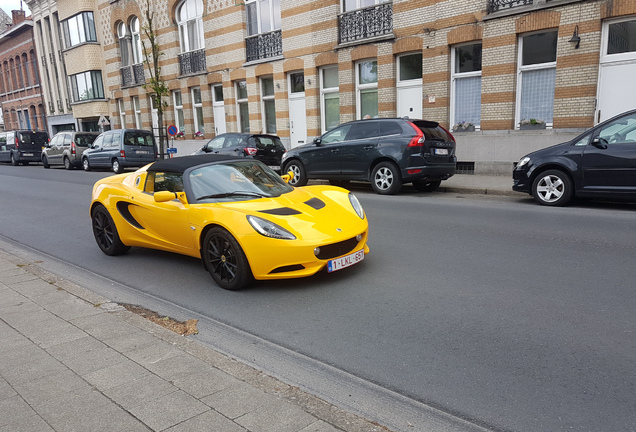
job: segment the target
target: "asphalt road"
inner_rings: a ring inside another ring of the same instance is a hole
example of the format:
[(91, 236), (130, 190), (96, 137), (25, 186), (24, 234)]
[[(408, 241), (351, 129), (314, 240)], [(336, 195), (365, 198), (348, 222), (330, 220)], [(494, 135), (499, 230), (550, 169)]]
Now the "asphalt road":
[[(490, 198), (409, 192), (390, 197), (373, 195), (364, 188), (355, 191), (369, 216), (371, 253), (357, 267), (301, 280), (261, 282), (241, 292), (229, 292), (216, 287), (197, 259), (137, 248), (118, 258), (102, 255), (92, 239), (88, 209), (92, 184), (108, 172), (87, 172), (0, 165), (0, 236), (13, 245), (40, 255), (62, 275), (106, 291), (115, 300), (170, 307), (186, 316), (202, 317), (202, 341), (226, 345), (226, 351), (267, 371), (294, 380), (324, 396), (364, 411), (383, 398), (391, 402), (377, 409), (379, 421), (392, 415), (395, 429), (425, 430), (396, 415), (404, 410), (421, 410), (450, 422), (435, 430), (573, 431), (632, 431), (636, 429), (636, 328), (634, 287), (636, 247), (636, 214), (632, 205), (580, 204), (565, 208), (540, 207), (527, 197)], [(323, 388), (318, 381), (330, 374), (367, 387), (367, 394), (348, 393), (335, 382)], [(384, 392), (374, 403), (362, 400), (375, 391)], [(306, 371), (318, 370), (325, 375), (317, 378)]]

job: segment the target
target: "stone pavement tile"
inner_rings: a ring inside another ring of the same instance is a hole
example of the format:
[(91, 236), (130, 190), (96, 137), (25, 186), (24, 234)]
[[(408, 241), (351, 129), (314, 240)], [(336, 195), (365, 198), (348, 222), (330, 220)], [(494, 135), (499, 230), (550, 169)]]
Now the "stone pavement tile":
[(215, 432), (247, 432), (244, 428), (213, 410), (209, 410), (209, 411), (185, 421), (177, 425), (166, 430), (166, 432), (209, 432), (212, 430)]
[(4, 426), (19, 422), (29, 417), (36, 415), (36, 413), (18, 394), (13, 397), (1, 400), (0, 401), (0, 426)]
[(51, 286), (51, 290), (40, 295), (30, 297), (30, 299), (39, 305), (46, 308), (47, 310), (51, 310), (48, 306), (56, 303), (61, 302), (73, 297), (68, 295), (68, 293), (61, 289), (55, 286), (48, 284)]
[(55, 396), (46, 399), (42, 398), (29, 404), (43, 419), (51, 424), (51, 420), (58, 418), (62, 418), (73, 413), (82, 414), (89, 416), (92, 411), (103, 406), (110, 405), (115, 405), (111, 400), (98, 391), (87, 386), (89, 391), (82, 390), (77, 393), (71, 392), (62, 392)]
[(236, 422), (247, 429), (254, 432), (268, 432), (272, 431), (283, 432), (295, 432), (316, 422), (317, 418), (309, 414), (298, 406), (289, 403), (282, 400), (276, 400), (268, 404), (235, 419)]
[(157, 344), (160, 341), (154, 336), (145, 331), (134, 329), (130, 333), (117, 336), (106, 340), (102, 340), (102, 342), (126, 356), (128, 352), (142, 348)]
[[(39, 346), (45, 349), (57, 345), (62, 344), (86, 337), (86, 333), (64, 320), (53, 315), (47, 312), (42, 312), (34, 314), (38, 316), (31, 316), (32, 320), (30, 323), (21, 325), (21, 331), (31, 340)], [(43, 319), (40, 320), (40, 315), (43, 315)]]
[(13, 397), (17, 395), (16, 391), (7, 383), (7, 381), (0, 377), (0, 401), (4, 399), (7, 399)]
[(321, 420), (319, 420), (304, 428), (297, 432), (340, 432), (342, 429), (337, 429), (333, 426)]
[(30, 299), (46, 294), (50, 293), (56, 289), (56, 287), (33, 275), (28, 275), (35, 279), (23, 281), (18, 283), (8, 284), (6, 281), (4, 282), (17, 292), (21, 294)]
[(128, 382), (104, 391), (105, 395), (117, 403), (125, 409), (130, 411), (132, 408), (149, 403), (154, 400), (179, 391), (179, 389), (168, 382), (154, 375), (146, 375), (136, 380)]
[(14, 386), (15, 390), (32, 406), (40, 406), (48, 404), (52, 400), (57, 399), (67, 394), (74, 396), (79, 396), (89, 394), (92, 390), (89, 384), (80, 377), (70, 370), (65, 368), (65, 369), (56, 373), (28, 381)]
[(122, 320), (117, 314), (105, 313), (102, 314), (86, 316), (74, 319), (69, 321), (91, 335), (100, 340), (106, 340), (128, 334), (137, 331), (138, 329)]
[(275, 400), (273, 396), (242, 381), (237, 380), (234, 385), (201, 399), (201, 401), (227, 417), (234, 420), (236, 418), (256, 410), (261, 407), (269, 405)]
[(217, 392), (232, 386), (237, 382), (237, 378), (233, 377), (226, 373), (217, 369), (214, 368), (203, 371), (186, 373), (176, 376), (171, 380), (174, 385), (184, 391), (199, 399)]
[(69, 398), (54, 411), (49, 410), (41, 416), (56, 430), (63, 431), (79, 431), (102, 432), (125, 431), (129, 432), (136, 431), (147, 431), (146, 427), (126, 411), (109, 400), (98, 392), (94, 392), (88, 400), (84, 397)]
[(0, 274), (0, 277), (4, 284), (12, 288), (14, 287), (14, 284), (36, 280), (40, 280), (35, 276), (30, 274), (20, 269), (11, 270), (5, 271)]
[(159, 339), (155, 338), (155, 343), (136, 349), (125, 352), (125, 355), (142, 366), (147, 367), (160, 361), (168, 358), (181, 355), (182, 351), (178, 348), (171, 345)]
[(27, 418), (21, 419), (17, 422), (11, 423), (3, 427), (0, 426), (0, 432), (55, 432), (42, 418), (37, 415), (34, 415)]
[(26, 345), (10, 350), (6, 350), (9, 352), (0, 355), (0, 374), (10, 385), (14, 386), (34, 380), (60, 372), (66, 369), (64, 365), (43, 350), (34, 345)]
[(131, 382), (150, 374), (148, 370), (127, 359), (119, 363), (82, 376), (84, 379), (101, 391), (103, 391), (126, 383)]
[(2, 320), (2, 314), (0, 311), (0, 347), (5, 347), (10, 346), (13, 348), (23, 345), (32, 344), (29, 340), (17, 331), (4, 322)]
[[(106, 313), (105, 311), (88, 303), (83, 300), (68, 294), (64, 291), (56, 291), (56, 292), (33, 299), (40, 305), (45, 306), (47, 310), (63, 319), (70, 321), (78, 318)], [(59, 301), (54, 301), (60, 294), (64, 297)]]
[(70, 369), (80, 375), (85, 375), (95, 371), (125, 362), (127, 358), (101, 342), (90, 336), (82, 338), (48, 348), (47, 351)]
[(169, 357), (150, 364), (146, 365), (147, 368), (157, 375), (167, 380), (171, 380), (180, 375), (194, 371), (203, 371), (211, 369), (211, 365), (186, 353), (182, 353), (179, 355)]
[(1, 294), (0, 299), (0, 311), (11, 306), (22, 305), (26, 301), (28, 301), (26, 297), (15, 291), (9, 288), (2, 288), (0, 291)]
[(176, 425), (209, 410), (211, 408), (191, 396), (181, 391), (177, 391), (151, 401), (139, 406), (133, 408), (129, 411), (136, 417), (154, 430), (162, 430)]

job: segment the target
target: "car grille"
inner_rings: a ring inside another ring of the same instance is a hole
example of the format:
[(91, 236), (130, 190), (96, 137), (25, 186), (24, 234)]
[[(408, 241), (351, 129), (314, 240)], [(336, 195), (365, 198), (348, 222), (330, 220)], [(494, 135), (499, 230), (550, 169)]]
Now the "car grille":
[(322, 260), (326, 260), (334, 258), (339, 256), (344, 255), (352, 251), (358, 244), (358, 239), (357, 241), (355, 237), (341, 242), (323, 246), (320, 246), (320, 252), (316, 257)]

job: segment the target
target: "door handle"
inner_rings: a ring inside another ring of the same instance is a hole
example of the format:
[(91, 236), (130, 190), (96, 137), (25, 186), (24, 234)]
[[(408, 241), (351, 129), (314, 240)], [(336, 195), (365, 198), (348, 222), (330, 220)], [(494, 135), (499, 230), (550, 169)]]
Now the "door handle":
[(374, 146), (365, 146), (364, 148), (365, 150), (369, 150), (373, 149)]
[(341, 150), (337, 149), (332, 149), (331, 152), (333, 153), (337, 153)]

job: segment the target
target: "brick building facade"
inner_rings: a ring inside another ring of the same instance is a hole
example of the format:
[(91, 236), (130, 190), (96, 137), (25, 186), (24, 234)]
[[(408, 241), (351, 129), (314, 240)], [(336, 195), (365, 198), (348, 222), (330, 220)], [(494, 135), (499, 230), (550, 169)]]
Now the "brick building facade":
[(36, 53), (33, 41), (33, 21), (26, 18), (24, 10), (13, 10), (12, 15), (12, 24), (7, 30), (0, 34), (0, 106), (3, 116), (5, 130), (25, 129), (30, 130), (46, 130), (46, 118), (43, 103), (39, 75), (37, 69)]

